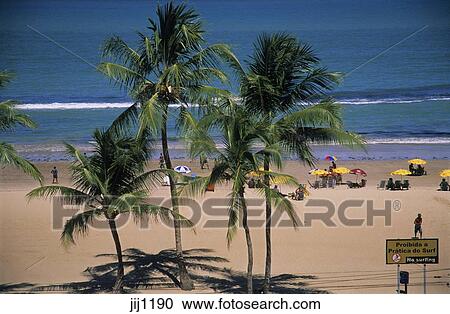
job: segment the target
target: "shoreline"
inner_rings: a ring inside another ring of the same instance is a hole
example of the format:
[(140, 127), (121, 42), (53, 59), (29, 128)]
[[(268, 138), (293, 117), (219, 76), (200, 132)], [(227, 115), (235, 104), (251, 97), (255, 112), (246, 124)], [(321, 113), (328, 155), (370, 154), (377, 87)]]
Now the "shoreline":
[[(314, 154), (322, 157), (329, 154), (338, 156), (341, 161), (385, 161), (406, 160), (420, 157), (427, 160), (450, 160), (449, 152), (450, 150), (450, 143), (375, 143), (373, 144), (366, 144), (366, 152), (362, 150), (354, 150), (336, 145), (312, 145)], [(32, 162), (67, 162), (71, 160), (65, 155), (64, 146), (61, 144), (49, 144), (50, 146), (45, 150), (27, 151), (20, 147), (20, 145), (15, 145), (20, 155), (26, 158)], [(183, 143), (181, 141), (177, 144), (171, 144), (176, 147), (170, 148), (172, 154), (171, 158), (175, 160), (187, 160), (187, 152)], [(91, 152), (91, 148), (89, 144), (74, 144), (79, 148), (81, 152), (89, 154)], [(153, 158), (148, 161), (153, 161), (157, 160), (160, 152), (160, 148), (157, 143), (152, 154)], [(298, 160), (289, 156), (284, 156), (287, 161), (296, 161)], [(39, 147), (39, 144), (26, 145)]]

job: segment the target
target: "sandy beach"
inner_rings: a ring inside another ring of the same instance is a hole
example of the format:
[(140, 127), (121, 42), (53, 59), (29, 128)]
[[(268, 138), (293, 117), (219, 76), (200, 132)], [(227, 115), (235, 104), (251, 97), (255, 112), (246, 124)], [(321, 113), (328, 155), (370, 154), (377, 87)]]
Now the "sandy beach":
[[(393, 293), (396, 288), (396, 266), (385, 264), (385, 238), (410, 238), (413, 232), (413, 221), (419, 211), (423, 216), (424, 237), (440, 238), (440, 261), (438, 265), (427, 265), (428, 293), (450, 293), (450, 241), (449, 237), (450, 215), (450, 192), (436, 191), (441, 179), (438, 174), (441, 169), (450, 168), (449, 160), (431, 160), (426, 166), (429, 175), (418, 177), (410, 177), (411, 189), (407, 191), (390, 191), (378, 190), (376, 186), (381, 179), (388, 179), (390, 171), (409, 166), (406, 160), (392, 161), (340, 161), (339, 166), (364, 169), (368, 174), (368, 186), (360, 189), (349, 189), (345, 186), (339, 186), (334, 189), (310, 189), (311, 195), (304, 201), (294, 201), (296, 211), (302, 223), (306, 212), (321, 212), (325, 209), (307, 205), (308, 200), (328, 199), (338, 207), (344, 200), (352, 199), (365, 201), (361, 207), (348, 209), (345, 214), (350, 218), (366, 218), (367, 201), (373, 200), (375, 209), (383, 208), (386, 200), (394, 201), (397, 207), (392, 212), (392, 224), (387, 227), (384, 217), (375, 217), (373, 226), (367, 226), (366, 219), (362, 226), (345, 227), (335, 214), (336, 226), (330, 227), (319, 221), (313, 221), (311, 226), (301, 226), (296, 230), (288, 226), (273, 227), (273, 256), (272, 267), (274, 292), (298, 293), (305, 292), (354, 293)], [(3, 291), (40, 291), (38, 287), (83, 282), (92, 283), (84, 271), (90, 267), (115, 261), (108, 257), (96, 257), (97, 254), (114, 253), (114, 245), (108, 230), (90, 230), (87, 238), (79, 238), (76, 245), (69, 248), (62, 247), (59, 240), (61, 230), (54, 227), (52, 221), (55, 217), (50, 200), (26, 200), (25, 194), (38, 185), (15, 168), (6, 167), (0, 170), (0, 286)], [(213, 256), (221, 259), (206, 258), (198, 262), (210, 265), (193, 271), (197, 293), (232, 292), (243, 278), (246, 265), (246, 252), (244, 234), (240, 229), (228, 250), (226, 242), (226, 228), (208, 228), (203, 225), (208, 218), (203, 211), (194, 231), (183, 230), (183, 244), (185, 250), (202, 249), (191, 252), (193, 256)], [(149, 227), (140, 226), (130, 219), (119, 229), (123, 249), (137, 248), (150, 255), (174, 247), (173, 231), (167, 226), (152, 222)], [(254, 225), (251, 230), (254, 244), (255, 264), (254, 272), (259, 275), (264, 273), (264, 227)], [(409, 293), (421, 293), (423, 280), (422, 265), (402, 265), (402, 269), (410, 272)], [(310, 169), (297, 162), (286, 162), (283, 172), (293, 174), (301, 184), (315, 179), (306, 173)], [(60, 183), (70, 184), (70, 178), (66, 162), (37, 164), (49, 183), (51, 167), (57, 166), (60, 173)], [(226, 197), (229, 188), (225, 185), (196, 199), (200, 204), (209, 199)], [(165, 280), (155, 277), (155, 285), (145, 293), (179, 293), (179, 289), (157, 283)], [(206, 175), (208, 170), (199, 170), (198, 162), (180, 161), (176, 163), (188, 165), (199, 175)], [(169, 187), (160, 187), (152, 192), (152, 196), (165, 198), (169, 197)], [(264, 214), (256, 210), (262, 206), (255, 206), (255, 224), (264, 219)], [(292, 192), (294, 188), (282, 186), (280, 190), (284, 193)], [(261, 198), (248, 189), (247, 197)], [(188, 218), (192, 214), (186, 207), (182, 211)], [(322, 160), (318, 167), (323, 168), (329, 164)], [(354, 176), (346, 175), (343, 180), (355, 180)], [(157, 168), (157, 162), (151, 162), (149, 168)], [(71, 290), (54, 288), (58, 293)]]

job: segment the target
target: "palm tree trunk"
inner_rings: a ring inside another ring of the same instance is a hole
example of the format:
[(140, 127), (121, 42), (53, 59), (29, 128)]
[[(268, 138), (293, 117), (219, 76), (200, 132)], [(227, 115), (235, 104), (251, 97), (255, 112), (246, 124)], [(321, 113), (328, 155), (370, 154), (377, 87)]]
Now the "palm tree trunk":
[[(264, 294), (269, 293), (270, 289), (271, 269), (271, 223), (272, 209), (270, 196), (267, 190), (265, 194), (266, 202), (266, 214), (265, 231), (266, 249), (265, 272), (262, 290)], [(266, 154), (264, 157), (264, 171), (269, 171), (270, 164), (269, 159)], [(270, 188), (269, 176), (265, 174), (264, 179), (264, 183), (266, 187)]]
[[(185, 265), (183, 254), (181, 232), (181, 228), (179, 220), (174, 219), (174, 228), (175, 238), (176, 252), (179, 269), (180, 283), (180, 288), (183, 290), (193, 290), (194, 286)], [(168, 145), (167, 130), (167, 123), (168, 105), (165, 106), (165, 111), (163, 115), (161, 130), (161, 135), (162, 149), (165, 162), (167, 168), (172, 170), (172, 166), (169, 151)], [(169, 176), (172, 207), (172, 209), (176, 215), (179, 213), (178, 201), (178, 197), (176, 189), (175, 181), (171, 174)]]
[(115, 220), (113, 219), (108, 219), (109, 224), (112, 235), (115, 245), (117, 256), (118, 267), (116, 280), (113, 289), (113, 293), (121, 293), (122, 291), (123, 284), (124, 270), (123, 262), (121, 245), (119, 237), (116, 226)]
[(247, 247), (248, 262), (247, 269), (247, 293), (252, 295), (253, 291), (253, 249), (251, 237), (249, 228), (248, 223), (248, 213), (246, 203), (242, 200), (244, 200), (244, 193), (242, 190), (240, 193), (240, 197), (243, 203), (243, 222), (242, 220), (244, 230), (245, 232)]

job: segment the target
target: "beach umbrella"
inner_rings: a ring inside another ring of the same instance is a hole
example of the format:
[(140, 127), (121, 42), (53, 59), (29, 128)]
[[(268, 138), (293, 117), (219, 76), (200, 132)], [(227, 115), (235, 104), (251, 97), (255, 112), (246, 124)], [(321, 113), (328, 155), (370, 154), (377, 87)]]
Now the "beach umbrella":
[(191, 170), (188, 166), (180, 165), (181, 166), (176, 166), (174, 169), (176, 172), (181, 173), (187, 174), (191, 172)]
[(338, 167), (335, 169), (333, 169), (333, 173), (340, 174), (346, 174), (350, 173), (350, 169), (349, 169), (345, 167)]
[(445, 169), (441, 171), (440, 176), (443, 177), (450, 177), (450, 169)]
[[(263, 174), (259, 172), (264, 172), (264, 167), (260, 167), (259, 166), (258, 171), (253, 171), (248, 174), (251, 176), (253, 176), (258, 177), (263, 175)], [(268, 172), (272, 172), (272, 171), (270, 168)]]
[(329, 173), (329, 172), (324, 170), (318, 169), (317, 170), (313, 170), (313, 171), (309, 173), (316, 176), (328, 175)]
[(367, 173), (363, 170), (359, 168), (355, 168), (355, 169), (350, 170), (350, 172), (348, 173), (356, 175), (356, 183), (358, 180), (359, 175), (360, 175), (364, 177), (367, 176)]
[(335, 156), (331, 155), (327, 155), (326, 157), (325, 155), (325, 160), (330, 161), (337, 161), (337, 158)]
[(348, 173), (352, 174), (364, 176), (364, 177), (368, 175), (367, 174), (364, 170), (357, 168), (350, 170), (350, 172)]
[(408, 160), (409, 163), (416, 165), (424, 165), (427, 163), (425, 160), (421, 159), (417, 159), (419, 158), (415, 159)]
[(403, 176), (410, 175), (411, 175), (411, 172), (409, 170), (403, 169), (399, 169), (390, 173), (392, 175), (400, 175), (402, 180), (403, 180)]
[(327, 171), (319, 169), (316, 169), (311, 171), (310, 172), (311, 175), (315, 175), (316, 176), (316, 180), (317, 180), (317, 176), (322, 176), (327, 175), (330, 173)]
[(350, 173), (350, 169), (349, 169), (345, 167), (338, 167), (334, 169), (333, 170), (333, 174), (339, 175), (343, 176), (342, 175)]

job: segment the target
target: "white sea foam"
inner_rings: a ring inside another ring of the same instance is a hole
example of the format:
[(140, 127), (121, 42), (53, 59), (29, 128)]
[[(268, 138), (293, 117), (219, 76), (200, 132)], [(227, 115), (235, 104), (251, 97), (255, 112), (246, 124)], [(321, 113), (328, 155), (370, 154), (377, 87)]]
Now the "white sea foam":
[[(32, 110), (72, 110), (85, 109), (83, 110), (90, 109), (107, 109), (122, 108), (124, 109), (130, 107), (132, 103), (123, 102), (113, 103), (103, 102), (105, 103), (81, 103), (83, 102), (77, 103), (73, 102), (69, 103), (53, 102), (55, 103), (32, 103), (20, 104), (15, 107), (19, 109)], [(176, 104), (172, 104), (168, 107), (180, 107)]]
[(381, 138), (369, 139), (367, 140), (367, 144), (450, 144), (450, 137), (423, 138), (417, 137), (406, 137), (404, 138)]
[(56, 110), (79, 109), (96, 109), (119, 108), (126, 108), (132, 105), (129, 103), (65, 103), (56, 102), (52, 103), (47, 103), (25, 104), (21, 104), (16, 107), (20, 109), (35, 110)]
[[(51, 103), (31, 103), (19, 104), (16, 108), (30, 110), (57, 110), (96, 109), (127, 108), (133, 104), (130, 102), (70, 102), (66, 103), (62, 102), (55, 102)], [(446, 101), (450, 100), (450, 97), (446, 96), (438, 96), (434, 97), (410, 98), (388, 98), (376, 99), (364, 98), (338, 99), (337, 101), (342, 104), (349, 105), (359, 105), (382, 104), (388, 103), (391, 104), (414, 103), (418, 103), (426, 101)], [(179, 107), (180, 105), (176, 104), (172, 104), (168, 107)], [(189, 106), (195, 106), (194, 104)]]
[(388, 104), (386, 103), (393, 104), (414, 103), (418, 103), (426, 101), (445, 101), (450, 100), (450, 97), (441, 97), (419, 98), (394, 98), (372, 99), (364, 98), (346, 99), (342, 99), (337, 101), (342, 104), (354, 105), (379, 104)]

